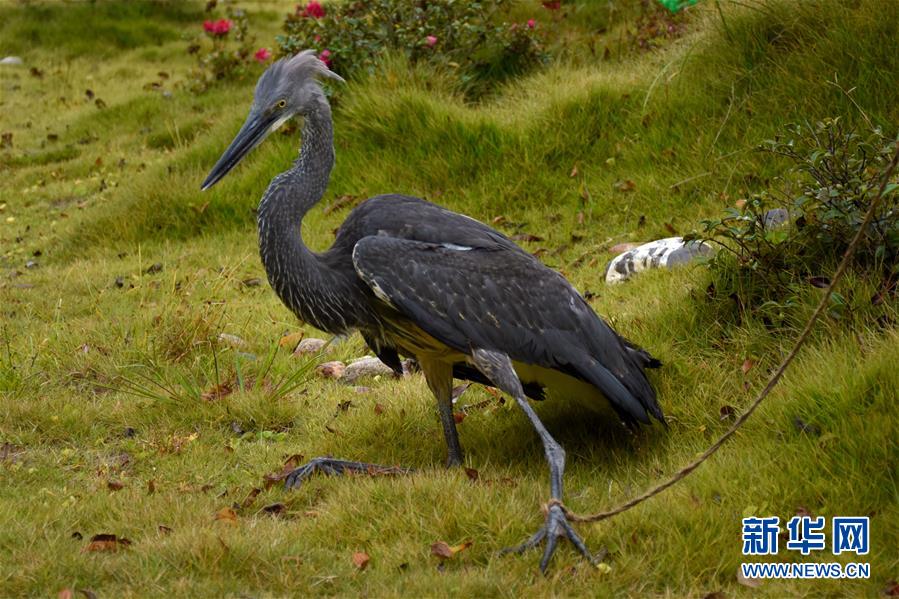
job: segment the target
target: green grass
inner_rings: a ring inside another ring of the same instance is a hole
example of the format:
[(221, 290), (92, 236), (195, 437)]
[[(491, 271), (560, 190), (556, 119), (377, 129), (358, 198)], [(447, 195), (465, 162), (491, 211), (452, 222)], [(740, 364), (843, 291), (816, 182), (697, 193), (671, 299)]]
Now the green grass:
[[(525, 418), (478, 387), (465, 392), (463, 403), (488, 402), (459, 425), (468, 466), (479, 471), (478, 482), (442, 467), (445, 452), (432, 398), (421, 378), (362, 381), (368, 392), (314, 377), (283, 398), (255, 384), (281, 334), (304, 329), (266, 286), (248, 287), (241, 281), (264, 276), (256, 251), (254, 208), (268, 180), (295, 157), (297, 138), (276, 135), (209, 193), (198, 186), (245, 116), (254, 82), (226, 84), (198, 98), (177, 87), (192, 65), (180, 34), (197, 30), (203, 6), (171, 2), (84, 5), (48, 3), (3, 6), (0, 53), (21, 53), (28, 65), (0, 69), (0, 131), (13, 133), (13, 147), (0, 150), (0, 448), (0, 563), (0, 596), (47, 596), (67, 587), (92, 589), (101, 596), (283, 596), (287, 595), (648, 596), (873, 596), (899, 575), (897, 406), (899, 339), (895, 298), (872, 308), (873, 283), (851, 276), (841, 291), (853, 308), (842, 321), (824, 320), (776, 392), (729, 445), (675, 489), (611, 521), (579, 527), (589, 547), (608, 549), (609, 572), (591, 569), (563, 544), (546, 578), (537, 573), (538, 554), (501, 558), (496, 552), (535, 531), (549, 490), (542, 451)], [(686, 17), (687, 35), (648, 54), (616, 47), (639, 10), (638, 2), (610, 2), (611, 12), (582, 1), (558, 24), (538, 8), (517, 7), (523, 17), (533, 13), (566, 40), (559, 63), (503, 88), (482, 105), (467, 105), (454, 93), (451, 78), (389, 59), (378, 77), (340, 89), (335, 112), (337, 165), (324, 205), (344, 194), (364, 196), (393, 191), (420, 195), (488, 222), (502, 215), (504, 231), (536, 233), (545, 239), (524, 244), (594, 297), (592, 307), (666, 363), (652, 378), (671, 425), (631, 435), (575, 403), (538, 405), (547, 425), (569, 452), (566, 504), (581, 512), (614, 506), (686, 463), (726, 429), (722, 406), (745, 407), (792, 342), (794, 329), (768, 330), (758, 319), (739, 322), (705, 299), (708, 275), (699, 267), (648, 273), (621, 287), (601, 283), (609, 245), (682, 233), (768, 182), (787, 166), (751, 149), (791, 119), (833, 116), (864, 122), (839, 83), (874, 122), (894, 131), (899, 115), (894, 40), (899, 18), (888, 0), (721, 3), (724, 21), (708, 0)], [(817, 515), (872, 515), (870, 581), (770, 581), (754, 590), (737, 583), (743, 514), (791, 516), (802, 506)], [(273, 486), (239, 509), (236, 525), (212, 519), (218, 510), (243, 500), (296, 452), (406, 465), (418, 471), (408, 478), (314, 479), (296, 493)], [(304, 239), (325, 248), (348, 210), (317, 210), (304, 223)], [(253, 28), (262, 42), (274, 38), (282, 5), (253, 3)], [(107, 532), (134, 542), (118, 554), (82, 552), (91, 535)], [(239, 371), (247, 388), (210, 402), (197, 395)], [(279, 349), (267, 376), (277, 381), (309, 366)], [(440, 568), (428, 549), (437, 540), (474, 545)], [(359, 337), (338, 343), (326, 359), (350, 359), (366, 353)], [(149, 377), (170, 387), (141, 398), (122, 390)], [(605, 60), (582, 49), (591, 38), (617, 49)], [(790, 323), (806, 319), (819, 291), (811, 287)], [(171, 97), (142, 89), (163, 70)], [(354, 551), (367, 551), (372, 563), (359, 573), (350, 561)], [(247, 341), (238, 351), (216, 341), (223, 331)], [(261, 510), (276, 501), (287, 507), (279, 518)], [(87, 88), (107, 104), (103, 110), (85, 96)], [(633, 180), (634, 191), (618, 191), (616, 181)]]

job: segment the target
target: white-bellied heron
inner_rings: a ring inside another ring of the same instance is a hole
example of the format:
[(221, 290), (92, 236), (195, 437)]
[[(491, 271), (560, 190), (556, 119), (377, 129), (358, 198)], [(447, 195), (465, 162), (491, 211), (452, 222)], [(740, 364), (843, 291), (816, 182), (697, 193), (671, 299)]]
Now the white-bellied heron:
[[(551, 498), (561, 502), (565, 452), (545, 428), (525, 396), (542, 399), (546, 391), (580, 395), (598, 402), (607, 401), (627, 425), (665, 420), (643, 369), (659, 365), (649, 354), (626, 341), (598, 316), (568, 281), (499, 232), (475, 220), (414, 197), (385, 194), (368, 199), (352, 211), (337, 232), (333, 246), (319, 254), (308, 249), (301, 237), (301, 219), (325, 194), (334, 160), (331, 110), (318, 78), (342, 80), (309, 50), (271, 64), (259, 79), (248, 118), (201, 187), (205, 190), (217, 182), (269, 134), (296, 114), (304, 117), (300, 155), (291, 168), (273, 178), (258, 208), (259, 251), (270, 283), (280, 298), (302, 320), (334, 335), (358, 330), (370, 348), (389, 366), (401, 373), (399, 354), (416, 358), (435, 398), (448, 450), (447, 466), (461, 465), (462, 454), (452, 410), (453, 377), (494, 385), (514, 398), (540, 436), (550, 471)], [(520, 551), (546, 541), (540, 568), (545, 569), (561, 535), (569, 539), (588, 560), (593, 558), (557, 503), (551, 502), (541, 529), (516, 549)], [(349, 471), (368, 472), (378, 465), (319, 457), (290, 474), (286, 486), (295, 487), (315, 471), (337, 474)]]

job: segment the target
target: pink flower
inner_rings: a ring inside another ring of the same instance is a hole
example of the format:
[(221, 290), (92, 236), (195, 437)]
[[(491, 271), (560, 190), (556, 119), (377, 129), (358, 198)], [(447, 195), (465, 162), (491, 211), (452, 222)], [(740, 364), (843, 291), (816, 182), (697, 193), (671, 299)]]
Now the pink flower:
[(438, 39), (437, 37), (432, 35), (428, 35), (426, 38), (426, 43), (428, 47), (434, 47), (437, 43)]
[(268, 49), (263, 47), (255, 52), (254, 57), (257, 62), (263, 63), (270, 59), (272, 55)]
[(527, 26), (529, 29), (533, 29), (536, 27), (536, 23), (535, 19), (532, 18), (527, 21)]
[(299, 14), (304, 17), (309, 17), (317, 19), (325, 16), (325, 11), (322, 5), (317, 0), (310, 0), (301, 11), (298, 9)]
[(324, 49), (319, 55), (319, 59), (329, 67), (331, 63), (331, 53), (329, 49)]
[(314, 40), (317, 44), (318, 43), (321, 41), (321, 36), (317, 34), (314, 36)]
[(214, 36), (222, 36), (227, 35), (231, 28), (233, 23), (227, 19), (222, 19), (215, 21), (206, 20), (203, 24), (204, 31)]

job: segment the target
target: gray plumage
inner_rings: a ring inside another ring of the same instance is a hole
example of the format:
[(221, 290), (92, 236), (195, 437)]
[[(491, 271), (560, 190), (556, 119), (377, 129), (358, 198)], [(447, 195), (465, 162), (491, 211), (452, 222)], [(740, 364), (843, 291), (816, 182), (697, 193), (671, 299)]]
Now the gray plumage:
[[(437, 399), (451, 466), (463, 461), (450, 400), (453, 375), (495, 385), (514, 395), (534, 423), (523, 394), (542, 399), (546, 386), (559, 381), (598, 390), (627, 424), (664, 418), (643, 369), (658, 364), (649, 354), (625, 341), (591, 310), (582, 297), (560, 274), (548, 268), (501, 233), (473, 219), (414, 197), (395, 195), (374, 196), (353, 210), (339, 229), (333, 246), (321, 253), (312, 252), (302, 241), (299, 227), (304, 216), (324, 195), (334, 160), (331, 109), (316, 77), (337, 78), (308, 50), (271, 66), (257, 84), (253, 106), (243, 127), (203, 184), (204, 190), (219, 180), (270, 132), (295, 113), (304, 116), (300, 156), (291, 169), (275, 177), (264, 194), (258, 212), (260, 254), (270, 282), (280, 299), (302, 320), (336, 335), (358, 330), (375, 353), (394, 370), (401, 371), (399, 355), (416, 356)], [(553, 477), (553, 496), (561, 498), (561, 478), (565, 455), (541, 426), (536, 427), (544, 442)], [(537, 542), (548, 539), (544, 568), (560, 534), (576, 542), (563, 516), (551, 518)], [(352, 462), (338, 461), (317, 467), (328, 472), (344, 472)], [(288, 483), (297, 485), (309, 472), (308, 468)]]

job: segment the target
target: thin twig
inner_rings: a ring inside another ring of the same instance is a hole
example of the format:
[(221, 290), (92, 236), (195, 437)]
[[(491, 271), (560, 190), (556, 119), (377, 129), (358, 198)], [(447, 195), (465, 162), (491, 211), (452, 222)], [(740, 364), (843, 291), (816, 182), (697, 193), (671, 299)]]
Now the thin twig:
[(877, 207), (884, 194), (893, 172), (899, 162), (899, 143), (886, 170), (876, 196), (872, 200), (859, 229), (846, 250), (842, 259), (820, 301), (789, 353), (769, 380), (766, 386), (746, 410), (720, 438), (698, 457), (665, 481), (613, 509), (589, 515), (582, 515), (572, 512), (558, 500), (551, 500), (549, 504), (557, 504), (562, 508), (569, 520), (580, 522), (597, 522), (624, 512), (661, 493), (689, 475), (710, 457), (731, 437), (737, 432), (780, 381), (784, 373), (808, 338), (816, 322), (826, 307), (834, 288), (841, 279), (852, 260), (854, 254), (867, 228), (871, 223)]

